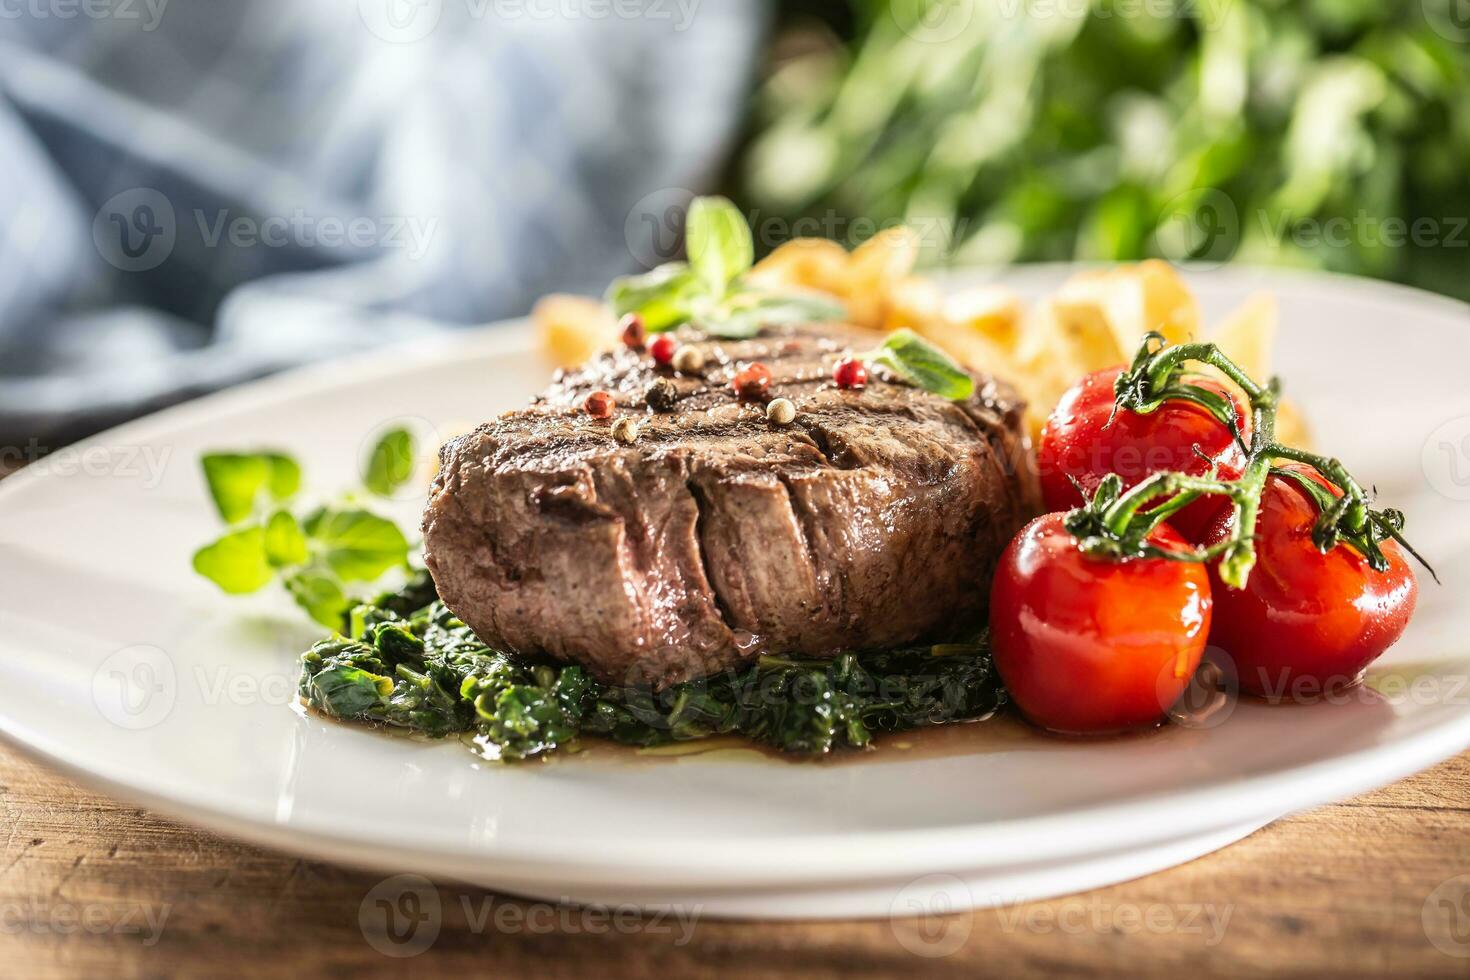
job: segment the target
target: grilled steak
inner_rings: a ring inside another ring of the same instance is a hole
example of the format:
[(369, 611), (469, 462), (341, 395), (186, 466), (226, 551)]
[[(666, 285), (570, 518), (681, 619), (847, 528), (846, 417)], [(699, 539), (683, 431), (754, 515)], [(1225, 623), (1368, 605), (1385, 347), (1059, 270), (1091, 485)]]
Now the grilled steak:
[[(846, 350), (873, 347), (875, 335), (827, 323), (769, 330), (756, 339), (731, 342), (684, 334), (708, 359), (703, 378), (677, 376), (634, 350), (609, 353), (558, 380), (529, 410), (509, 412), (445, 446), (423, 521), (426, 561), (445, 603), (489, 644), (512, 652), (583, 664), (603, 682), (664, 686), (743, 664), (764, 652), (821, 657), (854, 648), (877, 648), (955, 635), (982, 622), (994, 563), (1003, 547), (1037, 508), (1036, 479), (1016, 397), (1006, 385), (978, 375), (976, 396), (958, 404), (898, 382), (876, 368), (865, 391), (840, 391), (831, 382), (833, 366)], [(787, 427), (767, 422), (761, 405), (740, 404), (729, 384), (737, 369), (754, 360), (771, 369), (770, 395), (793, 399), (799, 414)], [(636, 443), (624, 445), (611, 436), (612, 421), (595, 419), (580, 408), (587, 394), (600, 388), (615, 394), (619, 417), (633, 415), (642, 427)], [(649, 407), (648, 392), (661, 377), (677, 386), (672, 406), (666, 384)]]

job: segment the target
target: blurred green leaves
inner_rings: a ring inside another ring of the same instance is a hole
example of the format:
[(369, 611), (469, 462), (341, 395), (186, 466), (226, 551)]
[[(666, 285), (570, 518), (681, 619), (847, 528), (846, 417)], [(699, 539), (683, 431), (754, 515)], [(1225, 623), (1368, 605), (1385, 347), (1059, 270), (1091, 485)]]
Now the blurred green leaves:
[(1470, 18), (1456, 16), (1458, 0), (1043, 0), (853, 0), (858, 28), (848, 47), (805, 37), (800, 55), (780, 61), (759, 94), (756, 136), (741, 161), (742, 204), (788, 220), (809, 217), (910, 223), (926, 231), (926, 262), (1139, 258), (1283, 263), (1386, 277), (1470, 298), (1470, 231)]

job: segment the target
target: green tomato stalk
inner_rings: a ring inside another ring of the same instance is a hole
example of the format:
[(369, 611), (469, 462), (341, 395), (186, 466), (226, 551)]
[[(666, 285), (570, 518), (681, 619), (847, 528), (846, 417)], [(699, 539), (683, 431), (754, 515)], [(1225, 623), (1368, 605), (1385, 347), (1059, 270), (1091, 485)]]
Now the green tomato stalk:
[[(1148, 334), (1129, 368), (1115, 380), (1115, 410), (1148, 415), (1170, 400), (1184, 400), (1203, 407), (1229, 428), (1246, 451), (1247, 463), (1239, 480), (1219, 480), (1213, 472), (1199, 478), (1176, 472), (1157, 473), (1124, 493), (1122, 479), (1113, 473), (1104, 479), (1090, 502), (1067, 515), (1067, 527), (1088, 554), (1117, 558), (1156, 557), (1195, 562), (1218, 561), (1221, 580), (1235, 588), (1244, 588), (1256, 561), (1254, 544), (1260, 499), (1271, 473), (1292, 480), (1316, 500), (1320, 513), (1313, 529), (1313, 542), (1323, 553), (1344, 542), (1358, 550), (1375, 570), (1386, 571), (1390, 565), (1380, 546), (1384, 539), (1396, 540), (1438, 580), (1434, 570), (1403, 537), (1404, 516), (1397, 509), (1373, 510), (1369, 495), (1338, 460), (1278, 443), (1274, 437), (1280, 386), (1275, 378), (1261, 386), (1211, 342), (1169, 346), (1159, 333)], [(1169, 516), (1207, 494), (1228, 497), (1235, 513), (1230, 535), (1213, 545), (1185, 550), (1158, 547), (1147, 540), (1150, 533)], [(1233, 401), (1183, 378), (1189, 362), (1205, 363), (1219, 370), (1247, 395), (1252, 419), (1252, 438), (1246, 446)], [(1308, 465), (1339, 491), (1339, 496), (1298, 473), (1272, 468), (1276, 459)]]

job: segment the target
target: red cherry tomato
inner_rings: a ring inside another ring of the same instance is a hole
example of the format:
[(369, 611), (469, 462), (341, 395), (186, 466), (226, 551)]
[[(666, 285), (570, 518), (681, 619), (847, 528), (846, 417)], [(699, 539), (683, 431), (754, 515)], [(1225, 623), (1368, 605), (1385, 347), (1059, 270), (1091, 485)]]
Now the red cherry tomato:
[[(1207, 571), (1202, 565), (1157, 558), (1117, 561), (1087, 557), (1064, 526), (1064, 515), (1055, 512), (1033, 520), (1006, 548), (993, 582), (990, 611), (991, 638), (996, 666), (1015, 703), (1029, 720), (1048, 729), (1069, 733), (1115, 732), (1157, 723), (1188, 685), (1205, 649), (1211, 616), (1211, 594)], [(1161, 525), (1150, 539), (1163, 547), (1183, 549), (1186, 542), (1172, 529)]]
[[(1037, 454), (1044, 500), (1049, 510), (1066, 510), (1084, 503), (1069, 477), (1076, 480), (1090, 496), (1107, 473), (1117, 472), (1128, 489), (1155, 473), (1170, 470), (1195, 475), (1204, 475), (1214, 462), (1220, 479), (1235, 480), (1242, 475), (1246, 456), (1226, 426), (1199, 405), (1172, 399), (1147, 416), (1120, 409), (1108, 425), (1114, 402), (1114, 384), (1121, 367), (1091, 373), (1065, 393), (1045, 424)], [(1223, 497), (1204, 497), (1170, 518), (1170, 523), (1191, 541), (1199, 542), (1212, 520), (1229, 505)], [(1206, 378), (1190, 378), (1191, 382), (1230, 396), (1243, 423), (1248, 419), (1238, 396), (1224, 386)]]
[[(1412, 615), (1417, 599), (1417, 579), (1397, 544), (1389, 540), (1381, 546), (1390, 568), (1378, 573), (1354, 547), (1341, 543), (1323, 555), (1312, 542), (1312, 528), (1320, 512), (1314, 500), (1290, 479), (1269, 476), (1260, 504), (1256, 530), (1256, 563), (1243, 590), (1226, 587), (1211, 568), (1216, 607), (1210, 642), (1232, 658), (1242, 691), (1275, 699), (1314, 696), (1350, 685), (1364, 669), (1399, 638)], [(1234, 514), (1221, 515), (1210, 530), (1209, 541), (1219, 541), (1230, 532)], [(1338, 492), (1309, 467), (1291, 466), (1319, 484)]]

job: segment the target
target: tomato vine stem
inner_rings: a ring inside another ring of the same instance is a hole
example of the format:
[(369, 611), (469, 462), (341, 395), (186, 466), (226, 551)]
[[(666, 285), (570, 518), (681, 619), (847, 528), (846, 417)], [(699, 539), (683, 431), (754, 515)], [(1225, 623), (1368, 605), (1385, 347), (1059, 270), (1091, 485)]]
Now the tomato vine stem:
[[(1313, 543), (1323, 552), (1346, 543), (1362, 554), (1374, 570), (1385, 571), (1390, 566), (1380, 544), (1385, 537), (1398, 542), (1438, 580), (1433, 568), (1402, 537), (1403, 514), (1395, 510), (1373, 511), (1369, 494), (1338, 459), (1281, 444), (1274, 437), (1281, 390), (1276, 378), (1261, 385), (1213, 343), (1190, 343), (1170, 346), (1162, 335), (1152, 332), (1145, 337), (1131, 365), (1115, 381), (1113, 415), (1122, 410), (1147, 415), (1172, 399), (1198, 404), (1228, 427), (1247, 454), (1247, 463), (1239, 480), (1219, 480), (1213, 471), (1203, 478), (1176, 472), (1155, 473), (1124, 493), (1122, 478), (1112, 473), (1102, 481), (1090, 502), (1068, 514), (1066, 526), (1088, 554), (1118, 558), (1154, 556), (1193, 562), (1219, 561), (1218, 571), (1225, 584), (1243, 589), (1257, 560), (1254, 546), (1259, 505), (1268, 479), (1273, 473), (1292, 480), (1317, 502), (1320, 513), (1313, 530)], [(1166, 518), (1202, 496), (1227, 496), (1234, 511), (1230, 534), (1215, 544), (1187, 549), (1165, 549), (1149, 543), (1149, 534)], [(1184, 373), (1190, 363), (1204, 364), (1223, 374), (1245, 394), (1251, 411), (1251, 438), (1247, 446), (1233, 399), (1188, 380)], [(1277, 460), (1307, 465), (1340, 492), (1336, 494), (1298, 472), (1274, 467)]]

